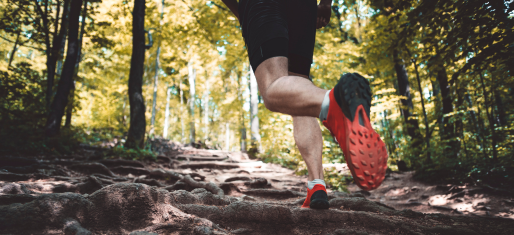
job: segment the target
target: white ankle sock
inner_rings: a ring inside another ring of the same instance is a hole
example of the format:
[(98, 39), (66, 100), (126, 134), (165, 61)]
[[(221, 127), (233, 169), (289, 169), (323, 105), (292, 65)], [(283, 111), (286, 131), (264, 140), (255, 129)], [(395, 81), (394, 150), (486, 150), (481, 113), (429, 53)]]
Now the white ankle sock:
[(325, 188), (326, 186), (325, 181), (321, 179), (315, 179), (312, 181), (308, 181), (308, 186), (309, 190), (312, 190), (313, 188), (316, 184), (320, 184), (324, 186)]
[(330, 101), (330, 97), (329, 96), (330, 91), (331, 90), (327, 91), (324, 97), (321, 107), (321, 111), (319, 117), (320, 121), (322, 121), (326, 120), (328, 113)]

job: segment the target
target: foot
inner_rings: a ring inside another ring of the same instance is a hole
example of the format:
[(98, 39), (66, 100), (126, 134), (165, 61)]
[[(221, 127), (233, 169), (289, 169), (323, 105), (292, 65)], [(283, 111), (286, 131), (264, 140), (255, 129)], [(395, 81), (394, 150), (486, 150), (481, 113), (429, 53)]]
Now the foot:
[(323, 209), (327, 209), (329, 208), (329, 204), (326, 190), (324, 186), (320, 184), (316, 184), (313, 188), (312, 190), (308, 189), (306, 190), (308, 191), (306, 199), (303, 204), (301, 208)]
[(343, 75), (336, 86), (329, 92), (330, 102), (327, 117), (323, 122), (324, 126), (328, 128), (336, 140), (343, 151), (344, 156), (349, 168), (356, 183), (359, 187), (365, 190), (371, 190), (379, 187), (385, 177), (385, 172), (387, 168), (387, 161), (388, 155), (384, 143), (373, 129), (369, 120), (371, 101), (371, 92), (368, 81), (363, 77), (356, 73), (348, 73)]

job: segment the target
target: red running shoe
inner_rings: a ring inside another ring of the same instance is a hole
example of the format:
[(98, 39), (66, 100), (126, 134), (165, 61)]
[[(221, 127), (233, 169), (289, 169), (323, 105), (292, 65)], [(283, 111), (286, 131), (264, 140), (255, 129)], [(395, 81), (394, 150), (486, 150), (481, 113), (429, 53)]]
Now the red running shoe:
[(379, 187), (385, 177), (388, 155), (384, 143), (380, 138), (378, 134), (373, 130), (369, 120), (371, 101), (371, 92), (368, 81), (363, 77), (356, 73), (348, 73), (343, 75), (336, 86), (329, 92), (330, 102), (327, 119), (323, 121), (324, 126), (328, 128), (336, 140), (343, 151), (344, 156), (349, 168), (356, 183), (359, 187), (365, 190), (371, 190)]
[(307, 188), (308, 193), (306, 199), (303, 204), (301, 208), (323, 209), (328, 209), (329, 205), (328, 198), (326, 190), (324, 186), (320, 184), (316, 184), (311, 191)]

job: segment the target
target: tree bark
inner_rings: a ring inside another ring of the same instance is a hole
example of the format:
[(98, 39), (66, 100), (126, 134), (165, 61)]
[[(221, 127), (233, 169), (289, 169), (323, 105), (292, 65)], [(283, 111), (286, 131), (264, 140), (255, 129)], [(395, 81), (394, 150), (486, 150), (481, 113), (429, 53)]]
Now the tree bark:
[(195, 101), (195, 91), (196, 73), (196, 69), (193, 68), (193, 65), (191, 61), (188, 65), (189, 76), (188, 76), (190, 88), (189, 92), (190, 96), (188, 101), (191, 118), (190, 123), (190, 143), (194, 143), (195, 141), (195, 121), (194, 117)]
[(226, 147), (226, 151), (230, 151), (230, 128), (229, 123), (226, 123), (226, 127), (225, 129), (226, 133), (225, 140)]
[[(85, 33), (85, 27), (86, 21), (85, 23), (87, 12), (87, 2), (88, 1), (84, 2), (84, 8), (82, 12), (82, 18), (81, 29), (80, 34), (78, 40), (78, 53), (77, 60), (75, 66), (72, 85), (69, 98), (70, 100), (67, 106), (65, 123), (64, 127), (66, 128), (70, 128), (71, 126), (71, 120), (73, 111), (74, 103), (75, 86), (75, 82), (77, 79), (78, 71), (80, 62), (81, 62), (82, 53), (81, 53), (84, 31)], [(65, 43), (61, 44), (64, 48), (64, 44)]]
[[(63, 48), (62, 43), (64, 37), (68, 28), (68, 17), (70, 21), (72, 16), (68, 14), (71, 10), (70, 1), (72, 0), (64, 0), (63, 10), (61, 18), (61, 23), (59, 33), (57, 33), (57, 27), (52, 42), (50, 46), (49, 36), (48, 21), (43, 20), (47, 30), (46, 35), (46, 39), (47, 65), (47, 89), (46, 100), (48, 108), (51, 109), (51, 105), (53, 105), (52, 99), (53, 91), (53, 87), (55, 76), (56, 64), (60, 54), (61, 49)], [(78, 32), (78, 17), (80, 14), (80, 6), (78, 11), (75, 16), (72, 17), (77, 18), (77, 22), (76, 29), (73, 29)], [(48, 16), (46, 3), (45, 5), (45, 15), (44, 19)], [(55, 20), (56, 26), (58, 23), (58, 15)], [(68, 45), (70, 40), (68, 38)]]
[(415, 69), (416, 77), (420, 94), (421, 101), (423, 113), (424, 114), (425, 128), (426, 135), (425, 137), (427, 149), (427, 162), (431, 162), (430, 145), (430, 138), (429, 125), (426, 111), (424, 103), (424, 99), (421, 84), (418, 69), (417, 61), (414, 59), (412, 61), (414, 65)]
[(74, 103), (75, 85), (75, 81), (73, 81), (72, 86), (70, 90), (69, 98), (68, 103), (66, 107), (66, 112), (64, 128), (69, 129), (71, 126), (71, 121), (73, 109)]
[(487, 116), (489, 121), (489, 125), (491, 133), (492, 147), (491, 145), (493, 152), (493, 159), (492, 159), (494, 162), (497, 161), (497, 149), (496, 145), (497, 141), (496, 137), (494, 115), (494, 108), (493, 110), (492, 108), (490, 113), (488, 108), (491, 104), (489, 101), (489, 95), (487, 91), (486, 90), (485, 84), (484, 77), (481, 71), (480, 70), (479, 75), (482, 87), (484, 99), (484, 104)]
[(133, 19), (133, 27), (132, 31), (133, 35), (133, 43), (131, 63), (128, 86), (130, 109), (130, 125), (127, 140), (125, 146), (128, 148), (143, 148), (144, 143), (146, 123), (145, 116), (145, 106), (142, 91), (144, 67), (145, 49), (145, 32), (144, 28), (145, 8), (145, 0), (134, 0)]
[(495, 103), (497, 108), (497, 124), (500, 126), (505, 126), (508, 124), (507, 119), (507, 114), (506, 114), (500, 90), (499, 91), (499, 87), (495, 88), (497, 89), (493, 89), (495, 99)]
[(258, 102), (259, 104), (258, 95), (258, 88), (256, 79), (252, 69), (250, 68), (250, 106), (250, 120), (251, 140), (251, 144), (249, 153), (253, 158), (260, 150), (260, 144), (261, 140), (259, 127), (258, 108)]
[[(442, 110), (443, 114), (442, 121), (442, 125), (445, 127), (442, 131), (442, 135), (444, 139), (450, 139), (453, 135), (453, 124), (449, 123), (448, 120), (449, 118), (443, 116), (452, 112), (453, 112), (452, 98), (451, 95), (450, 86), (448, 82), (448, 77), (445, 68), (439, 63), (437, 70), (436, 77), (439, 84), (442, 98)], [(441, 58), (436, 59), (440, 60)]]
[(10, 56), (8, 64), (8, 68), (10, 68), (15, 54), (18, 48), (19, 40), (21, 33), (21, 31), (19, 31), (17, 35), (17, 37), (15, 43), (15, 44), (11, 53)]
[(59, 133), (63, 115), (68, 101), (69, 94), (73, 84), (73, 79), (76, 63), (79, 53), (78, 31), (79, 25), (79, 17), (82, 4), (82, 0), (72, 0), (70, 8), (70, 12), (69, 23), (70, 27), (68, 39), (68, 49), (62, 75), (59, 81), (57, 91), (51, 106), (50, 113), (47, 120), (45, 131), (47, 136), (51, 137), (55, 136)]
[(184, 143), (185, 141), (185, 126), (184, 122), (183, 107), (183, 91), (181, 87), (182, 83), (182, 78), (180, 78), (179, 86), (180, 98), (180, 112), (181, 128), (181, 142)]
[(204, 128), (205, 126), (204, 133), (204, 142), (206, 142), (208, 141), (209, 133), (209, 104), (210, 96), (209, 98), (210, 86), (210, 81), (211, 80), (207, 79), (206, 84), (206, 89), (204, 93)]
[(441, 133), (441, 139), (449, 141), (449, 150), (444, 152), (450, 157), (456, 157), (456, 155), (460, 149), (460, 142), (454, 139), (456, 137), (455, 126), (451, 121), (450, 123), (450, 117), (444, 117), (453, 112), (453, 105), (450, 86), (446, 70), (443, 65), (441, 56), (438, 53), (435, 58), (435, 66), (436, 78), (440, 86), (440, 90), (442, 98), (442, 109), (441, 126), (444, 128), (440, 131)]
[[(156, 63), (155, 68), (154, 82), (153, 97), (152, 109), (151, 122), (151, 129), (149, 133), (151, 135), (155, 134), (154, 133), (155, 124), (156, 108), (157, 91), (158, 79), (158, 75), (160, 68), (159, 58), (160, 54), (160, 46), (161, 44), (160, 41), (157, 49), (155, 63)], [(164, 0), (162, 0), (161, 7), (160, 25), (164, 24), (163, 23), (164, 2)]]
[(246, 132), (245, 117), (244, 107), (245, 101), (243, 97), (243, 93), (244, 87), (243, 81), (244, 79), (246, 84), (246, 79), (245, 81), (246, 76), (244, 73), (242, 76), (238, 73), (238, 85), (239, 83), (238, 90), (238, 99), (240, 103), (240, 132), (240, 151), (242, 152), (246, 152), (247, 150)]
[(171, 93), (171, 87), (168, 87), (167, 90), (166, 104), (165, 113), (165, 118), (163, 130), (163, 138), (165, 138), (166, 139), (168, 135), (169, 123), (169, 114), (170, 116), (169, 108), (169, 104)]
[(156, 105), (157, 93), (158, 79), (158, 75), (160, 67), (159, 63), (160, 49), (160, 44), (157, 49), (155, 63), (155, 73), (154, 78), (153, 97), (152, 107), (151, 122), (151, 128), (149, 134), (151, 137), (154, 133), (154, 129), (156, 112)]
[(412, 146), (417, 147), (421, 144), (422, 138), (419, 129), (419, 125), (418, 120), (414, 118), (411, 112), (413, 108), (413, 104), (411, 95), (410, 90), (410, 86), (406, 69), (402, 59), (398, 58), (398, 52), (394, 52), (395, 67), (399, 89), (399, 95), (407, 97), (405, 99), (401, 99), (402, 107), (402, 113), (404, 117), (407, 128), (407, 133), (412, 139)]

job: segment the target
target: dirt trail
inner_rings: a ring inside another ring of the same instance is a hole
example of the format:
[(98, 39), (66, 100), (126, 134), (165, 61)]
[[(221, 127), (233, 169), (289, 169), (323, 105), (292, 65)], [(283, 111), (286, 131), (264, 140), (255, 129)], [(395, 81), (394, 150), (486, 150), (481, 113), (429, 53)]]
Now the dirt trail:
[[(349, 186), (351, 193), (329, 192), (331, 209), (322, 211), (300, 208), (305, 196), (306, 177), (296, 176), (293, 171), (280, 166), (249, 159), (246, 154), (214, 150), (205, 150), (186, 147), (169, 142), (158, 144), (157, 149), (162, 153), (155, 162), (147, 162), (113, 159), (107, 160), (99, 158), (99, 149), (85, 148), (76, 154), (65, 158), (45, 157), (21, 157), (0, 156), (0, 234), (268, 234), (514, 234), (513, 206), (509, 196), (483, 196), (488, 193), (482, 189), (424, 185), (411, 180), (412, 173), (391, 173), (380, 188), (368, 194), (358, 190), (354, 184)], [(453, 210), (468, 205), (471, 200), (471, 206), (464, 209)], [(429, 212), (433, 214), (424, 214), (416, 211)]]

